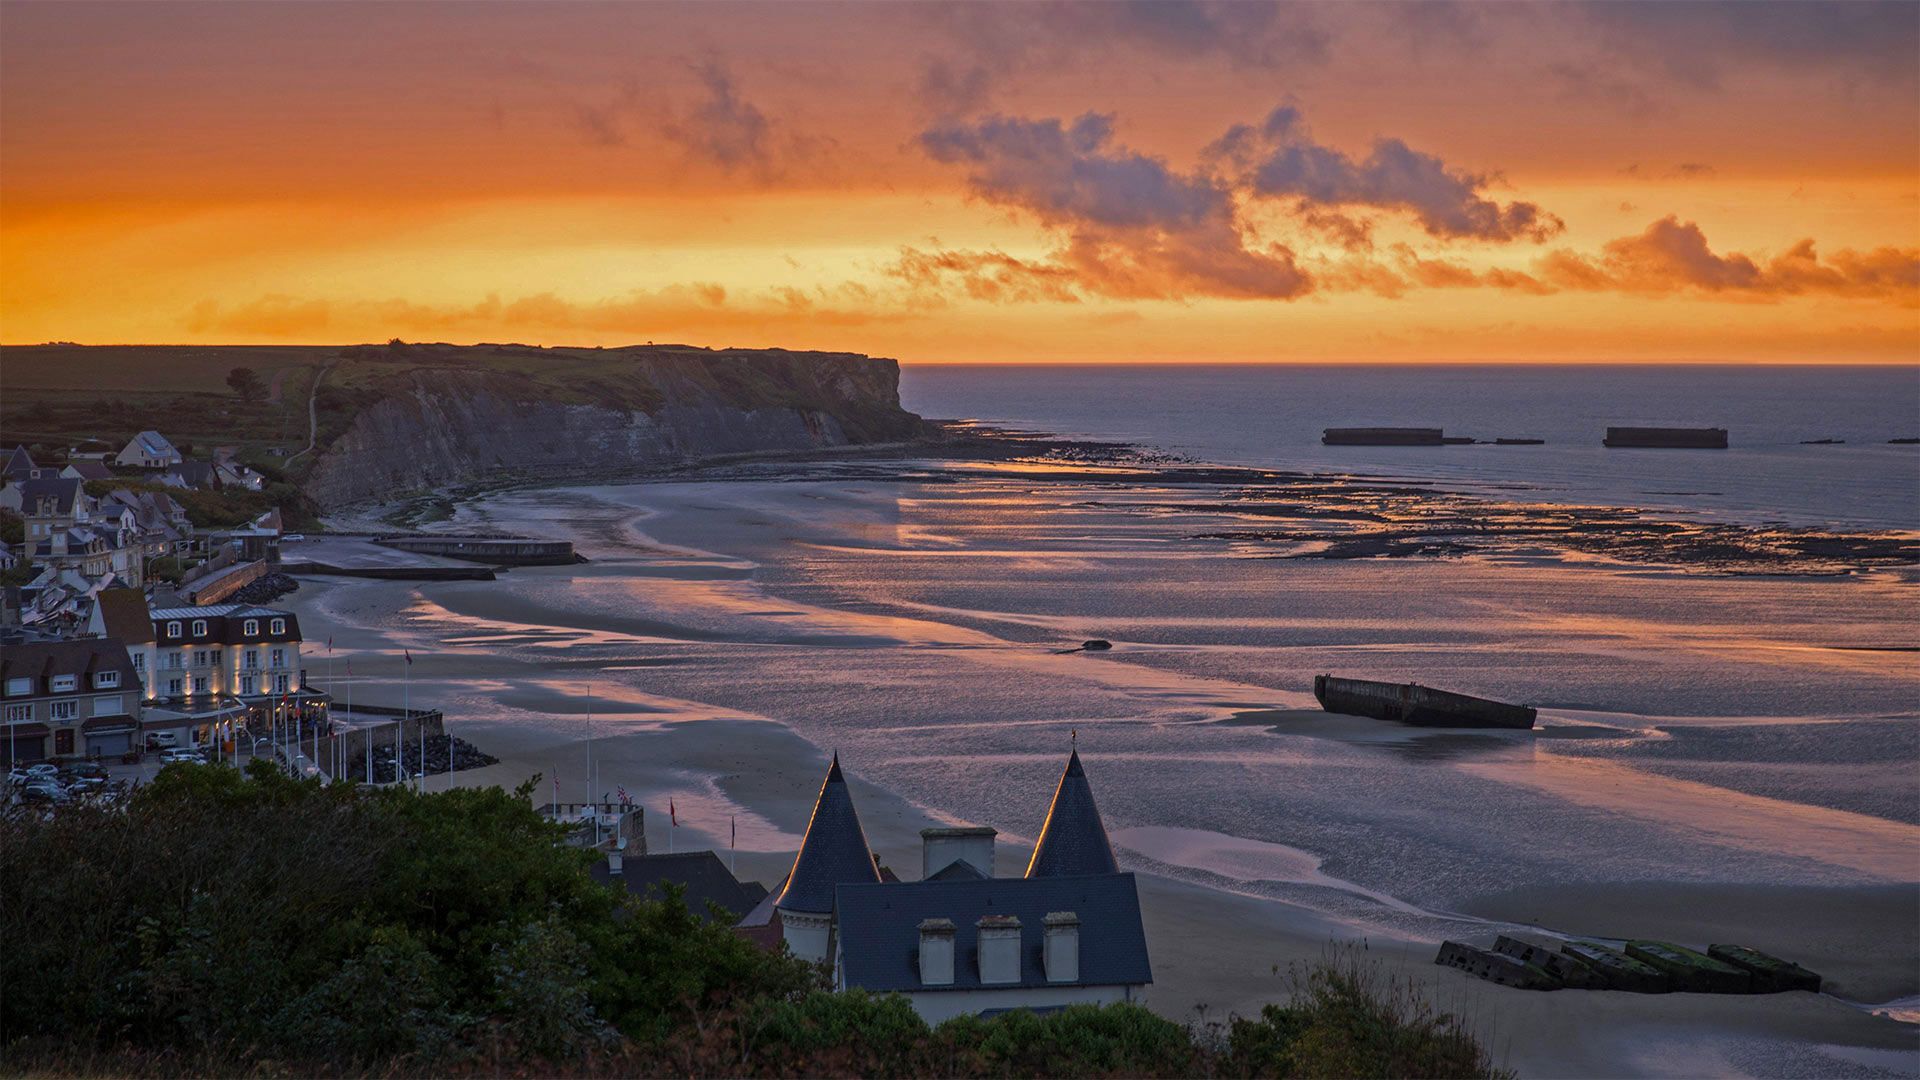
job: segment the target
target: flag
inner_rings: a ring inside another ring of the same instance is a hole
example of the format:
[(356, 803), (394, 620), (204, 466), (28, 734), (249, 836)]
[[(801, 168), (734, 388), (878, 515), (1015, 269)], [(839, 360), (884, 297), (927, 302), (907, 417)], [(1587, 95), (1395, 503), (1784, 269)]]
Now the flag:
[(409, 650), (403, 649), (403, 654), (406, 664), (410, 666), (413, 662), (411, 658)]
[(560, 784), (557, 773), (553, 779), (554, 801), (557, 807), (560, 801)]
[(670, 797), (670, 824), (677, 826), (677, 812), (675, 808), (674, 802)]
[(330, 635), (327, 640), (327, 647), (330, 654), (333, 650), (333, 637)]
[(617, 786), (616, 790), (618, 802), (622, 805), (627, 805), (631, 803), (631, 799), (623, 786)]
[(730, 848), (737, 846), (737, 820), (734, 815), (730, 815)]

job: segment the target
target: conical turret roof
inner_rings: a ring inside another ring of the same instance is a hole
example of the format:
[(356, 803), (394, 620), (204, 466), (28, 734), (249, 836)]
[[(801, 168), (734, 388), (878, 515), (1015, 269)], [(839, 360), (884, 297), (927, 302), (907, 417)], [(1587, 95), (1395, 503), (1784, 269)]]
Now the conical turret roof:
[(775, 906), (784, 910), (823, 914), (833, 911), (836, 886), (843, 883), (871, 883), (881, 881), (836, 754), (818, 796), (801, 848)]
[(1117, 863), (1076, 749), (1071, 755), (1056, 788), (1047, 818), (1026, 873), (1026, 877), (1087, 875), (1118, 873)]

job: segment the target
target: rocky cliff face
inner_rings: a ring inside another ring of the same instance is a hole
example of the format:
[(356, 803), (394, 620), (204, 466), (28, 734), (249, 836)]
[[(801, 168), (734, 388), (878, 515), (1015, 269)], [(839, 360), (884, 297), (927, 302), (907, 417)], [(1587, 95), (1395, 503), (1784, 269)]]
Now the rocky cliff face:
[(557, 384), (550, 377), (537, 384), (503, 369), (438, 367), (408, 372), (381, 398), (357, 412), (349, 428), (319, 455), (305, 481), (306, 493), (324, 508), (387, 499), (424, 489), (509, 475), (569, 476), (689, 462), (721, 455), (800, 451), (851, 444), (910, 440), (922, 436), (924, 424), (899, 406), (897, 362), (849, 354), (754, 351), (649, 353), (635, 349), (630, 366), (617, 357), (615, 382), (604, 378), (610, 363), (596, 363), (593, 379)]

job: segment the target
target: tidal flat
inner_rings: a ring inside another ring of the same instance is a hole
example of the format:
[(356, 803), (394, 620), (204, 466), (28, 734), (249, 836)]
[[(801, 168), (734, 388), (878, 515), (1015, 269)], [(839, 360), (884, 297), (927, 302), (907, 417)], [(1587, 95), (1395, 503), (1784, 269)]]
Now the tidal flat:
[[(1911, 999), (1920, 992), (1920, 630), (1909, 535), (1835, 539), (1623, 510), (1597, 516), (1643, 536), (1624, 548), (1556, 526), (1575, 510), (1491, 502), (1387, 478), (1274, 476), (1048, 444), (997, 457), (749, 463), (658, 482), (499, 491), (464, 500), (442, 526), (570, 538), (590, 562), (515, 570), (494, 582), (395, 583), (311, 580), (292, 598), (311, 636), (385, 654), (355, 660), (363, 701), (397, 691), (403, 647), (415, 655), (412, 694), (445, 707), (458, 732), (504, 760), (460, 782), (558, 781), (566, 799), (620, 784), (659, 811), (674, 798), (682, 826), (648, 816), (652, 847), (721, 846), (738, 826), (740, 871), (771, 883), (786, 869), (828, 752), (839, 750), (875, 847), (910, 877), (922, 826), (971, 822), (1000, 829), (1002, 874), (1023, 866), (1066, 746), (1076, 738), (1124, 866), (1139, 871), (1156, 969), (1150, 1004), (1173, 1018), (1251, 1011), (1284, 992), (1287, 966), (1354, 939), (1486, 1026), (1497, 1054), (1524, 1075), (1899, 1074), (1920, 1071)], [(1830, 992), (1740, 999), (1506, 990), (1430, 963), (1439, 939), (1483, 941), (1517, 928), (1541, 935), (1743, 942), (1827, 973)], [(1307, 691), (1318, 672), (1425, 683), (1539, 706), (1534, 732), (1437, 732), (1318, 712)], [(1253, 535), (1277, 528), (1340, 533), (1443, 528), (1465, 537), (1458, 547), (1311, 558), (1310, 540)], [(1104, 653), (1056, 652), (1093, 636), (1114, 642)]]

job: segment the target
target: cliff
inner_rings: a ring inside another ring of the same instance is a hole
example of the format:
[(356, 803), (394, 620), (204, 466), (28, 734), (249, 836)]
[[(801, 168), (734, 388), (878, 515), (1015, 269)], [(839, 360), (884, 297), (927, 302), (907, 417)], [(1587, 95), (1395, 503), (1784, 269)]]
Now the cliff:
[(303, 481), (306, 494), (323, 507), (385, 499), (417, 490), (511, 475), (563, 478), (691, 462), (722, 455), (791, 452), (853, 444), (904, 441), (923, 435), (923, 421), (899, 407), (897, 362), (853, 354), (650, 347), (618, 350), (535, 350), (516, 347), (401, 347), (402, 357), (385, 350), (348, 351), (343, 362), (404, 362), (404, 370), (351, 390), (352, 380), (330, 394), (324, 387), (319, 401), (345, 425), (325, 440)]

